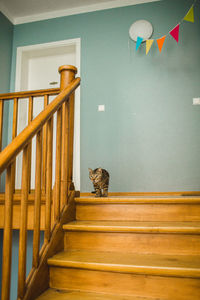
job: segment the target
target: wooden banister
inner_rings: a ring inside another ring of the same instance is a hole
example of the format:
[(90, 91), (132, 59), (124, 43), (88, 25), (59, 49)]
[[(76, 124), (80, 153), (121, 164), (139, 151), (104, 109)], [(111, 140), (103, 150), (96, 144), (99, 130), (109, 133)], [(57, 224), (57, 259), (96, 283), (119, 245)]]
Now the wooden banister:
[(2, 173), (15, 157), (32, 138), (43, 126), (47, 121), (56, 111), (62, 104), (74, 91), (80, 84), (80, 78), (77, 78), (66, 88), (47, 106), (45, 110), (40, 113), (31, 123), (31, 124), (24, 129), (13, 141), (13, 142), (8, 145), (0, 154), (0, 173)]
[[(0, 174), (7, 168), (5, 196), (2, 197), (5, 201), (3, 252), (2, 281), (1, 300), (10, 300), (11, 258), (12, 254), (13, 204), (13, 199), (19, 199), (21, 206), (19, 248), (18, 283), (18, 289), (17, 300), (23, 300), (33, 299), (31, 297), (27, 298), (33, 289), (32, 285), (40, 271), (41, 263), (43, 268), (47, 261), (46, 256), (53, 244), (52, 239), (55, 239), (55, 230), (60, 232), (61, 225), (58, 224), (61, 216), (66, 215), (66, 208), (69, 195), (71, 196), (74, 191), (69, 193), (69, 188), (72, 188), (73, 150), (74, 110), (74, 91), (80, 84), (80, 78), (75, 78), (76, 68), (72, 66), (61, 66), (59, 70), (61, 77), (60, 89), (54, 89), (4, 94), (0, 94), (0, 142), (2, 142), (3, 121), (3, 100), (14, 100), (12, 136), (12, 141), (0, 154)], [(32, 192), (30, 192), (31, 164), (32, 140), (36, 135), (36, 154), (35, 177), (35, 192), (32, 197), (34, 200), (34, 224), (33, 247), (33, 267), (27, 279), (26, 278), (27, 227), (28, 213), (28, 204)], [(20, 98), (28, 98), (28, 126), (17, 136), (18, 103)], [(22, 151), (23, 153), (21, 194), (15, 191), (15, 170), (16, 156)], [(44, 96), (44, 110), (33, 120), (33, 97)], [(44, 243), (40, 252), (41, 206), (42, 199), (45, 200), (45, 228)], [(53, 118), (57, 111), (57, 117), (56, 140), (53, 141)], [(55, 155), (56, 166), (55, 169), (55, 188), (52, 187), (53, 155)], [(56, 94), (60, 92), (49, 105), (49, 96)], [(56, 153), (53, 152), (53, 142), (56, 143)], [(55, 197), (52, 197), (53, 190), (55, 190)]]
[(39, 97), (47, 95), (55, 95), (59, 94), (60, 90), (59, 88), (53, 88), (51, 89), (45, 89), (32, 91), (28, 91), (18, 92), (10, 93), (0, 94), (0, 100), (13, 100), (15, 98), (29, 98), (31, 96), (35, 97)]

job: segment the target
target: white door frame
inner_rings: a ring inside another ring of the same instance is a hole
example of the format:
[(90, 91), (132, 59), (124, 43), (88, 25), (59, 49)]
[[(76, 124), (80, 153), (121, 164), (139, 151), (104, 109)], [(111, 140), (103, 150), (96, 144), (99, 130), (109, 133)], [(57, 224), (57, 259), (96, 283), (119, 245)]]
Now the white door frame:
[[(40, 44), (25, 46), (21, 47), (17, 47), (16, 64), (15, 90), (16, 91), (20, 91), (21, 89), (22, 70), (22, 66), (23, 60), (29, 51), (46, 49), (51, 48), (74, 45), (76, 50), (76, 66), (78, 70), (77, 76), (80, 76), (81, 54), (81, 41), (80, 37), (75, 39), (72, 39)], [(74, 168), (73, 172), (74, 176), (73, 180), (75, 184), (75, 188), (80, 191), (80, 88), (76, 89), (75, 108), (75, 124), (74, 141), (75, 139), (74, 146), (74, 161), (73, 168)]]

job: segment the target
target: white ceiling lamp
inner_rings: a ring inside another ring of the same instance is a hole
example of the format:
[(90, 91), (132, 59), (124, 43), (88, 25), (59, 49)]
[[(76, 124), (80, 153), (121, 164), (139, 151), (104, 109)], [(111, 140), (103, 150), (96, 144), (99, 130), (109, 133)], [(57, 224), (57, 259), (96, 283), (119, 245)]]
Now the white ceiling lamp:
[(153, 33), (153, 27), (151, 23), (145, 20), (139, 20), (135, 22), (130, 26), (129, 33), (129, 35), (132, 40), (136, 42), (138, 37), (143, 38), (143, 42), (147, 40), (148, 39), (150, 39)]

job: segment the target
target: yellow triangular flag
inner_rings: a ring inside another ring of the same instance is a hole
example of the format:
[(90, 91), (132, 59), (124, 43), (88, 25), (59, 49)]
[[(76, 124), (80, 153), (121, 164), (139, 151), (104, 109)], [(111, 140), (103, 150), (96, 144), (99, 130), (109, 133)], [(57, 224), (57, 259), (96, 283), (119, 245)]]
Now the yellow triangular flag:
[(146, 55), (147, 55), (154, 41), (153, 39), (151, 40), (146, 40)]
[(194, 7), (192, 6), (184, 18), (185, 21), (192, 22), (194, 23)]

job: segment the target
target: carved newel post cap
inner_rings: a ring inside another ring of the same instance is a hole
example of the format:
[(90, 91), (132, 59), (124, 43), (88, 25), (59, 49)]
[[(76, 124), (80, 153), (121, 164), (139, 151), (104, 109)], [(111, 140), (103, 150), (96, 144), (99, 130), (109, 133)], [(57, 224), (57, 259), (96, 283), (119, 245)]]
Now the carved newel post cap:
[(60, 74), (62, 71), (71, 71), (75, 73), (76, 75), (77, 71), (77, 68), (75, 66), (69, 65), (62, 65), (64, 66), (60, 66), (58, 70)]

